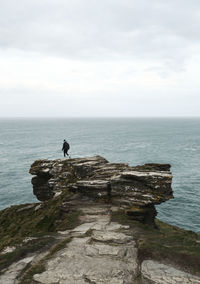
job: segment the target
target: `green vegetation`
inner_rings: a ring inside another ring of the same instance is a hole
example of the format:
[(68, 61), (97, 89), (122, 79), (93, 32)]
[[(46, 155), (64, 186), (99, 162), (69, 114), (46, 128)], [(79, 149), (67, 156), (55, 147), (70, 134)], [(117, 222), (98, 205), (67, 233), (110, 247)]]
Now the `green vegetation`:
[(141, 262), (145, 259), (153, 259), (159, 261), (163, 261), (166, 263), (173, 263), (175, 267), (179, 267), (188, 272), (200, 274), (200, 235), (195, 233), (191, 231), (187, 231), (177, 227), (167, 224), (156, 219), (156, 223), (157, 229), (153, 228), (150, 226), (132, 220), (126, 215), (122, 211), (112, 212), (112, 221), (118, 222), (122, 224), (130, 225), (134, 236), (137, 242), (139, 251), (139, 258)]
[(38, 204), (30, 208), (27, 204), (12, 206), (0, 212), (0, 237), (1, 241), (0, 246), (0, 251), (5, 247), (15, 245), (21, 243), (23, 239), (27, 237), (42, 236), (46, 234), (52, 234), (59, 230), (63, 230), (70, 229), (74, 227), (78, 224), (78, 220), (79, 212), (66, 212), (62, 211), (60, 206), (65, 200), (68, 195), (68, 192), (64, 192), (56, 198), (52, 199), (41, 204), (41, 208), (35, 210)]
[(31, 253), (35, 251), (48, 249), (55, 241), (54, 238), (50, 237), (43, 237), (39, 239), (34, 239), (27, 242), (28, 243), (23, 243), (23, 246), (19, 246), (12, 252), (0, 255), (0, 271), (7, 267), (12, 263), (19, 260), (19, 259), (23, 258), (29, 253)]
[(32, 280), (33, 276), (33, 275), (43, 273), (41, 272), (45, 271), (45, 267), (44, 262), (42, 259), (40, 262), (33, 266), (28, 270), (20, 281), (19, 284), (30, 284)]
[(19, 282), (19, 284), (30, 284), (32, 280), (33, 276), (33, 275), (43, 273), (41, 272), (45, 271), (45, 261), (49, 259), (56, 253), (60, 250), (66, 247), (66, 246), (71, 240), (71, 238), (68, 238), (58, 243), (51, 248), (48, 254), (36, 264), (32, 266), (25, 272), (23, 276)]
[[(44, 249), (45, 246), (52, 245), (56, 231), (71, 229), (75, 227), (79, 224), (79, 212), (75, 211), (70, 211), (66, 212), (61, 209), (61, 205), (70, 194), (66, 191), (57, 197), (41, 204), (40, 208), (37, 208), (38, 204), (26, 204), (14, 206), (5, 209), (0, 212), (0, 252), (7, 246), (16, 246), (16, 249), (12, 252), (4, 254), (0, 254), (0, 271), (12, 263), (26, 256), (28, 253)], [(26, 242), (22, 242), (28, 237), (35, 237), (37, 239)]]

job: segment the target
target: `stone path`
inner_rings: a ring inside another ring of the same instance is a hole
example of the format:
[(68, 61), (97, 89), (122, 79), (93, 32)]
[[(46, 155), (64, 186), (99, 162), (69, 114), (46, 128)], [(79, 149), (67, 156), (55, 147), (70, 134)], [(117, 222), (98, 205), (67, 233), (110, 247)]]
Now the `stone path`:
[(110, 216), (109, 212), (110, 208), (107, 206), (99, 207), (95, 205), (88, 208), (80, 208), (85, 214), (82, 218), (87, 220), (87, 223), (84, 223), (71, 231), (62, 232), (62, 234), (74, 235), (73, 239), (66, 248), (56, 254), (52, 259), (47, 262), (47, 270), (41, 274), (34, 275), (34, 279), (39, 283), (46, 284), (54, 283), (65, 284), (77, 284), (94, 283), (98, 284), (102, 283), (119, 284), (133, 283), (134, 279), (138, 276), (139, 270), (137, 258), (137, 248), (132, 236), (128, 236), (128, 226), (123, 226), (116, 223), (110, 222)]
[[(145, 284), (149, 283), (154, 284), (200, 284), (200, 278), (194, 276), (190, 274), (185, 273), (174, 268), (151, 260), (144, 260), (140, 268), (137, 255), (138, 253), (135, 241), (133, 239), (131, 231), (128, 226), (124, 226), (115, 222), (111, 222), (110, 217), (111, 207), (105, 204), (93, 204), (82, 204), (79, 208), (83, 213), (80, 218), (82, 224), (71, 230), (58, 232), (58, 239), (64, 239), (71, 237), (72, 239), (66, 246), (46, 261), (46, 271), (40, 274), (35, 274), (33, 277), (34, 281), (29, 284), (89, 284)], [(42, 256), (34, 255), (23, 259), (13, 264), (6, 270), (4, 274), (0, 275), (0, 284), (18, 284), (17, 276), (25, 267), (28, 263), (35, 263), (40, 260)]]

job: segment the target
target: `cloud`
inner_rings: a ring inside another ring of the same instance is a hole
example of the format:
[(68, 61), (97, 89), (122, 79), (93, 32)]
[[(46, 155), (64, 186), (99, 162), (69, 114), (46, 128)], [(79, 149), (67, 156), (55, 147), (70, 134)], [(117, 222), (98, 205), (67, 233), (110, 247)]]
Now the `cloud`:
[(189, 1), (185, 0), (170, 0), (166, 1), (162, 0), (124, 0), (108, 0), (104, 1), (90, 0), (75, 0), (71, 1), (61, 0), (56, 1), (50, 0), (32, 0), (28, 1), (24, 0), (17, 1), (13, 0), (2, 0), (0, 12), (1, 23), (0, 28), (0, 46), (4, 48), (14, 48), (51, 54), (55, 56), (64, 56), (68, 58), (74, 58), (96, 60), (104, 60), (120, 58), (133, 58), (137, 57), (168, 60), (176, 60), (176, 57), (183, 59), (188, 56), (188, 48), (199, 44), (200, 36), (198, 29), (200, 22), (200, 7), (198, 1), (194, 0)]
[[(200, 35), (199, 31), (200, 19), (200, 9), (199, 0), (83, 0), (18, 0), (0, 0), (0, 97), (1, 101), (0, 116), (18, 115), (29, 116), (45, 115), (49, 116), (82, 115), (87, 116), (97, 115), (101, 116), (134, 115), (176, 115), (176, 109), (178, 115), (198, 114), (200, 103), (198, 96), (199, 82), (199, 61)], [(70, 102), (70, 109), (66, 110), (67, 103)], [(191, 104), (191, 108), (186, 107)]]

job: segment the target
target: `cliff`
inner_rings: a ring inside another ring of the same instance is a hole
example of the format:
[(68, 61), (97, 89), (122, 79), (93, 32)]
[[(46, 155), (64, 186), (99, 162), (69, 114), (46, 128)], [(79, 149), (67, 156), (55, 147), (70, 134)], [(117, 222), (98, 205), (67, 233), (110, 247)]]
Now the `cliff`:
[(41, 201), (47, 200), (60, 193), (66, 188), (71, 194), (69, 200), (61, 205), (64, 209), (71, 208), (70, 199), (73, 198), (73, 203), (78, 204), (75, 200), (83, 202), (92, 201), (110, 204), (118, 209), (122, 210), (132, 217), (132, 219), (140, 221), (144, 223), (154, 224), (154, 219), (157, 213), (154, 206), (168, 200), (173, 197), (171, 185), (172, 181), (172, 176), (170, 170), (170, 165), (166, 164), (146, 164), (142, 166), (131, 167), (126, 164), (114, 163), (110, 163), (105, 159), (99, 156), (88, 158), (82, 158), (66, 160), (57, 160), (53, 161), (47, 160), (41, 160), (35, 161), (31, 167), (30, 172), (34, 176), (32, 180), (34, 195)]
[(171, 186), (172, 180), (169, 164), (148, 164), (132, 167), (126, 164), (118, 163), (110, 163), (105, 159), (99, 156), (85, 158), (54, 160), (39, 160), (34, 162), (30, 169), (32, 176), (33, 192), (41, 202), (37, 203), (13, 206), (0, 212), (0, 283), (5, 284), (17, 283), (22, 284), (51, 284), (55, 283), (64, 284), (109, 283), (113, 284), (172, 283), (200, 283), (200, 235), (164, 223), (156, 219), (156, 205), (173, 198), (173, 194)]

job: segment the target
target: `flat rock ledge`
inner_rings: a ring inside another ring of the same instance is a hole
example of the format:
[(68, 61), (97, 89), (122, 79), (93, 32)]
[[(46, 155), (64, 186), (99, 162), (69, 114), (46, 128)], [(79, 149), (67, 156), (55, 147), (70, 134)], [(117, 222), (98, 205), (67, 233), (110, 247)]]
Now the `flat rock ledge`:
[(96, 206), (90, 208), (91, 222), (82, 224), (71, 231), (63, 232), (59, 233), (63, 235), (74, 236), (71, 242), (65, 248), (60, 251), (51, 259), (46, 264), (46, 271), (40, 274), (33, 275), (34, 280), (42, 284), (50, 284), (55, 283), (64, 284), (68, 283), (70, 284), (103, 283), (118, 284), (133, 283), (139, 274), (139, 269), (136, 244), (133, 237), (128, 234), (128, 226), (124, 226), (110, 221), (110, 215), (107, 213), (109, 209), (108, 207), (104, 207), (104, 214), (100, 215), (96, 215)]
[(187, 273), (183, 272), (172, 267), (155, 261), (149, 260), (144, 260), (142, 264), (141, 272), (142, 276), (142, 283), (168, 284), (184, 283), (185, 284), (199, 284), (200, 282), (200, 278)]
[[(61, 240), (70, 240), (65, 246), (50, 257), (44, 258), (49, 253), (45, 251), (42, 255), (34, 254), (19, 261), (11, 265), (4, 273), (0, 275), (0, 284), (19, 284), (23, 283), (36, 284), (136, 284), (146, 284), (150, 283), (159, 284), (185, 284), (187, 283), (200, 284), (200, 278), (155, 261), (149, 260), (144, 260), (141, 265), (139, 264), (137, 244), (128, 225), (122, 225), (116, 222), (111, 222), (111, 218), (112, 206), (103, 204), (83, 204), (79, 206), (82, 213), (81, 220), (82, 224), (70, 230), (57, 232), (57, 238)], [(44, 269), (43, 272), (34, 274), (29, 282), (21, 282), (20, 277), (23, 277), (23, 272), (27, 265), (38, 265), (43, 258)]]
[[(48, 200), (58, 195), (65, 189), (73, 195), (75, 199), (80, 200), (86, 198), (102, 203), (111, 204), (116, 207), (123, 210), (134, 219), (141, 222), (154, 225), (154, 220), (157, 213), (154, 205), (159, 204), (173, 198), (173, 192), (171, 187), (172, 177), (169, 164), (148, 164), (132, 167), (124, 163), (110, 163), (101, 156), (93, 156), (95, 157), (68, 159), (48, 160), (38, 160), (33, 163), (30, 169), (30, 173), (35, 176), (32, 178), (33, 192), (40, 201)], [(65, 208), (73, 205), (67, 202), (63, 205)]]

